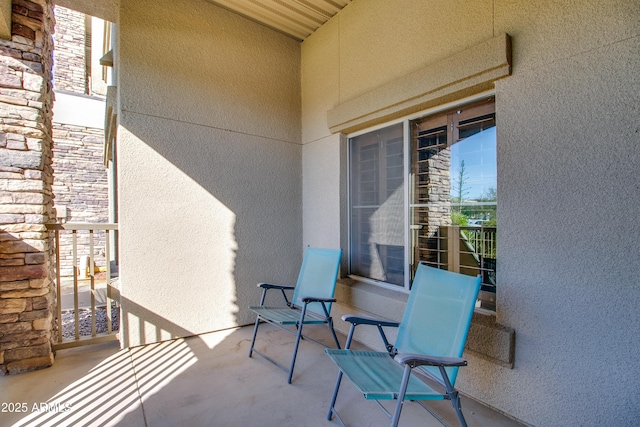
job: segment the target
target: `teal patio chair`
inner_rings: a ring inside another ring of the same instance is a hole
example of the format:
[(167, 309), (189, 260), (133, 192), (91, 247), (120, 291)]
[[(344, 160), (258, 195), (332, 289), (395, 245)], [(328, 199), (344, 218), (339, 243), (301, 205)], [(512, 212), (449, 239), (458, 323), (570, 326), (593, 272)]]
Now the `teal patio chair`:
[[(344, 350), (325, 349), (326, 353), (339, 368), (338, 376), (328, 415), (329, 421), (335, 415), (341, 425), (345, 425), (334, 407), (343, 373), (367, 399), (375, 400), (390, 419), (392, 427), (397, 426), (404, 400), (416, 401), (444, 425), (444, 421), (422, 401), (431, 400), (451, 400), (461, 425), (466, 426), (458, 393), (454, 388), (458, 367), (468, 364), (461, 358), (482, 278), (463, 275), (419, 264), (401, 323), (347, 315), (342, 318), (351, 324)], [(361, 324), (377, 326), (388, 352), (349, 350), (356, 326)], [(382, 327), (399, 327), (395, 345), (389, 344)], [(397, 399), (395, 411), (392, 415), (379, 401)], [(431, 379), (432, 387), (419, 377)]]
[[(337, 348), (340, 348), (330, 315), (331, 303), (335, 302), (334, 294), (340, 261), (342, 253), (341, 249), (325, 249), (307, 247), (296, 286), (286, 286), (263, 283), (257, 285), (263, 289), (260, 306), (250, 306), (249, 309), (257, 315), (249, 353), (250, 358), (254, 352), (287, 371), (287, 369), (263, 353), (254, 348), (260, 322), (267, 322), (295, 335), (296, 337), (293, 355), (288, 373), (287, 383), (291, 383), (295, 363), (299, 345), (300, 339), (305, 338), (324, 345), (320, 342), (302, 334), (304, 324), (327, 324), (332, 334)], [(267, 292), (272, 289), (281, 291), (286, 306), (280, 307), (270, 307), (264, 306), (265, 299)], [(287, 297), (285, 290), (293, 290), (291, 302)], [(293, 325), (297, 331), (292, 330)]]

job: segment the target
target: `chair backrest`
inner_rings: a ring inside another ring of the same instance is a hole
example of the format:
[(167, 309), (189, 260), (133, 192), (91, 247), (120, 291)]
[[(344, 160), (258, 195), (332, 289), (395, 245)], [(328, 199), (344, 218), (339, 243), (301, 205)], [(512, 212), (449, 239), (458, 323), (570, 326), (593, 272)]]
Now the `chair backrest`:
[[(461, 357), (463, 352), (481, 281), (480, 277), (468, 276), (419, 264), (403, 317), (398, 332), (396, 347), (402, 353), (416, 353), (446, 357)], [(458, 367), (446, 368), (452, 385), (455, 384)], [(423, 367), (424, 370), (436, 378), (442, 378), (437, 367)]]
[[(307, 247), (302, 264), (292, 300), (293, 304), (300, 307), (303, 306), (302, 297), (334, 298), (337, 277), (342, 253), (342, 249), (328, 249)], [(324, 315), (322, 307), (319, 303), (312, 303), (308, 305), (307, 310), (319, 314)], [(330, 312), (332, 304), (328, 303), (326, 309)]]

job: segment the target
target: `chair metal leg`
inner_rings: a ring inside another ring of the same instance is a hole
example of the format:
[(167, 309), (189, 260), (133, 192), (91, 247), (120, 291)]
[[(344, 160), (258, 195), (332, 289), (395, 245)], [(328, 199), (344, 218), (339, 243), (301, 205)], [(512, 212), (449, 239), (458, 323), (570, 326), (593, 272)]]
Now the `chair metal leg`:
[(296, 339), (294, 350), (287, 382), (290, 384), (291, 382), (294, 368), (298, 349), (300, 340), (302, 336), (303, 322), (306, 312), (307, 304), (305, 303), (302, 309), (300, 320), (297, 326), (297, 330)]
[(252, 357), (252, 355), (256, 338), (260, 320), (259, 316), (258, 316), (255, 323), (253, 335), (250, 347), (249, 353), (249, 357)]
[(391, 424), (391, 427), (397, 427), (399, 420), (408, 384), (411, 372), (411, 367), (407, 364), (405, 366), (400, 390), (397, 399), (396, 407)]
[(458, 391), (453, 388), (449, 379), (447, 372), (443, 366), (439, 366), (439, 369), (442, 376), (446, 391), (459, 419), (460, 423), (462, 427), (467, 427), (466, 421), (462, 413), (460, 397)]
[(339, 342), (333, 326), (332, 318), (330, 316), (328, 319), (328, 325), (330, 329), (333, 336), (333, 338), (336, 344), (336, 348), (339, 349), (341, 349), (340, 344)]
[(467, 424), (463, 414), (462, 414), (460, 398), (459, 393), (455, 391), (450, 395), (452, 404), (454, 408), (459, 419), (460, 423), (462, 427), (467, 427)]
[(343, 373), (339, 370), (335, 387), (330, 405), (329, 411), (327, 416), (327, 420), (331, 420), (333, 416), (334, 412), (334, 408), (342, 378)]

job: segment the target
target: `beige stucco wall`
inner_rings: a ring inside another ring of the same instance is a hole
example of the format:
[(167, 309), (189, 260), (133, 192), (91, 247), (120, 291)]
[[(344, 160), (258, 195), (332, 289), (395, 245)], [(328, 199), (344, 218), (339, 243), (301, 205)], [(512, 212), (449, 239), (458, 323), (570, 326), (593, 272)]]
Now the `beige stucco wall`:
[[(633, 425), (640, 417), (637, 386), (640, 363), (637, 359), (640, 292), (636, 278), (640, 274), (637, 211), (640, 200), (636, 170), (640, 167), (638, 122), (640, 99), (640, 7), (637, 1), (586, 2), (489, 0), (480, 1), (356, 0), (302, 44), (302, 116), (304, 220), (303, 233), (306, 245), (324, 241), (344, 242), (346, 227), (342, 194), (345, 178), (339, 135), (332, 135), (327, 126), (327, 110), (502, 33), (510, 34), (513, 42), (513, 75), (495, 83), (498, 124), (499, 258), (497, 322), (516, 330), (515, 366), (511, 370), (466, 353), (471, 366), (461, 371), (457, 385), (466, 393), (532, 425)], [(352, 310), (369, 311), (399, 320), (404, 297), (363, 285), (342, 285), (337, 291), (342, 304), (336, 307), (337, 314)]]
[(120, 9), (117, 60), (119, 89), (118, 170), (120, 226), (120, 265), (123, 321), (123, 345), (129, 346), (252, 323), (247, 307), (260, 301), (256, 283), (263, 281), (295, 282), (302, 251), (301, 226), (302, 219), (300, 121), (300, 47), (298, 42), (201, 0), (172, 1), (124, 1)]

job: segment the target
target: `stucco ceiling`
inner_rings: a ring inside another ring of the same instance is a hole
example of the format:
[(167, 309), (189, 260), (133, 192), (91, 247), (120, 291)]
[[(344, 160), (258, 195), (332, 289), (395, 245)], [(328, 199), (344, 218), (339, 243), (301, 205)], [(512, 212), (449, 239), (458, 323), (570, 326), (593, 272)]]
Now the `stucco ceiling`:
[(216, 4), (299, 40), (305, 39), (334, 15), (353, 0), (206, 0), (212, 3)]

